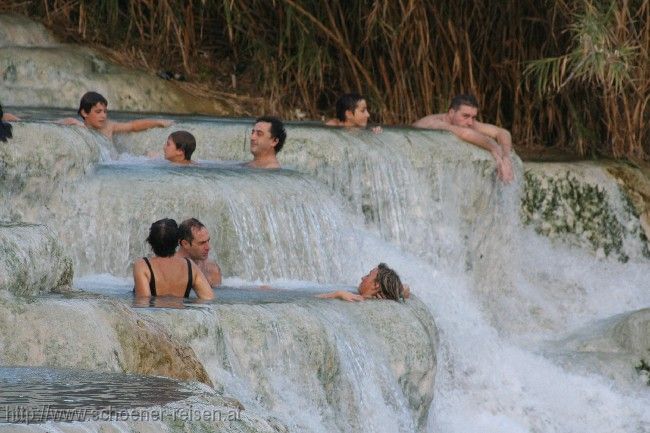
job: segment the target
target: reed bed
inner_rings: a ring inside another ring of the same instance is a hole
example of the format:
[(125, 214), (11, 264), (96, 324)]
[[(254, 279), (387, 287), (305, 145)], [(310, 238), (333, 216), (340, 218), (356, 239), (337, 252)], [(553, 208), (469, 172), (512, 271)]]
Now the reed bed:
[(194, 81), (202, 81), (262, 99), (258, 110), (277, 113), (287, 117), (332, 115), (337, 95), (352, 90), (366, 95), (375, 121), (387, 124), (409, 124), (425, 114), (446, 111), (449, 98), (460, 91), (474, 93), (482, 103), (481, 118), (512, 130), (515, 146), (553, 146), (585, 156), (607, 156), (634, 160), (647, 159), (650, 152), (650, 52), (650, 0), (507, 1), (481, 0), (462, 2), (410, 0), (41, 0), (5, 0), (0, 8), (34, 16), (68, 39), (120, 50), (131, 62), (152, 70), (173, 66)]

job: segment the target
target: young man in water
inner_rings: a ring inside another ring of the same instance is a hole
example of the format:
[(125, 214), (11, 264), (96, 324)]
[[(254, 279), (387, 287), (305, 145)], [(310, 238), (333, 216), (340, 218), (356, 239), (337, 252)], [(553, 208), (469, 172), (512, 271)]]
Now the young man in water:
[(221, 270), (217, 263), (208, 259), (210, 248), (210, 235), (206, 227), (198, 220), (194, 218), (189, 218), (180, 224), (178, 230), (180, 248), (176, 253), (177, 256), (191, 259), (196, 263), (207, 279), (210, 285), (214, 287), (221, 285), (222, 279)]
[(511, 135), (507, 130), (488, 123), (483, 123), (476, 120), (478, 112), (478, 103), (474, 95), (461, 94), (452, 98), (448, 112), (426, 116), (413, 123), (413, 127), (445, 130), (451, 132), (462, 140), (488, 150), (495, 159), (498, 177), (505, 183), (511, 182), (515, 178), (510, 157), (512, 145)]
[(257, 119), (251, 133), (250, 142), (250, 151), (253, 156), (253, 160), (245, 164), (248, 167), (255, 168), (274, 169), (281, 168), (276, 156), (281, 151), (286, 139), (286, 130), (281, 120), (271, 116), (264, 116)]
[(358, 294), (343, 290), (317, 295), (318, 298), (333, 299), (339, 299), (347, 301), (361, 301), (369, 299), (388, 299), (398, 301), (404, 300), (410, 296), (410, 290), (408, 286), (402, 284), (399, 275), (385, 264), (381, 262), (377, 267), (373, 268), (369, 273), (362, 278), (358, 288)]
[[(336, 118), (328, 120), (325, 124), (327, 126), (340, 126), (350, 128), (366, 128), (370, 115), (368, 109), (366, 100), (360, 95), (356, 93), (349, 93), (341, 96), (336, 103)], [(372, 128), (373, 132), (378, 133), (382, 132), (381, 127), (377, 126)]]
[(108, 120), (107, 101), (100, 93), (90, 91), (82, 96), (78, 113), (82, 117), (83, 123), (74, 118), (65, 118), (59, 122), (68, 125), (84, 126), (98, 131), (111, 140), (114, 133), (138, 132), (157, 127), (169, 127), (174, 121), (161, 119), (142, 119), (125, 122), (115, 122)]

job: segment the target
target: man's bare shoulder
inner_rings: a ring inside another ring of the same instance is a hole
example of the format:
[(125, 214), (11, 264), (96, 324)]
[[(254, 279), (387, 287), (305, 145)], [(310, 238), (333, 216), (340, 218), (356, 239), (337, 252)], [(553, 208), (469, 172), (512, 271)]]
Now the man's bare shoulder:
[(414, 122), (412, 126), (420, 128), (438, 129), (442, 126), (447, 125), (444, 112), (439, 114), (432, 114), (424, 117)]

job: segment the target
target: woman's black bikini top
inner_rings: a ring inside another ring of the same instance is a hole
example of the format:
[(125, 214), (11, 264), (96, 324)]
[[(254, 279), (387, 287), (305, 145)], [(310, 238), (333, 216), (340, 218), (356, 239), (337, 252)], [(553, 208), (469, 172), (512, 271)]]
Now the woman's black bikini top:
[[(151, 296), (157, 296), (156, 292), (155, 283), (155, 278), (153, 270), (148, 258), (144, 257), (143, 258), (145, 262), (149, 268), (151, 274), (151, 278), (149, 284), (150, 289), (151, 293)], [(183, 298), (189, 298), (189, 295), (192, 288), (192, 268), (190, 260), (187, 258), (184, 259), (187, 261), (188, 269), (188, 281), (186, 290)]]

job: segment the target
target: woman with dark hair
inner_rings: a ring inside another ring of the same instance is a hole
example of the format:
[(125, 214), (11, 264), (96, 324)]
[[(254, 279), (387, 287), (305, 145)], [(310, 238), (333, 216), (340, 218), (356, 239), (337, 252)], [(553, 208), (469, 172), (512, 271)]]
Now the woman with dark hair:
[[(325, 122), (325, 126), (340, 126), (350, 128), (366, 128), (370, 115), (365, 98), (359, 94), (355, 93), (348, 93), (340, 96), (336, 103), (336, 117)], [(382, 129), (379, 125), (370, 129), (375, 133), (381, 133)]]
[(135, 286), (134, 293), (137, 298), (160, 296), (189, 297), (190, 292), (193, 288), (198, 298), (208, 300), (214, 298), (214, 293), (207, 280), (196, 264), (191, 259), (174, 256), (179, 239), (178, 226), (175, 220), (166, 218), (155, 222), (151, 225), (147, 241), (152, 247), (154, 254), (152, 258), (143, 257), (134, 263), (133, 274)]
[(12, 127), (7, 121), (20, 120), (14, 116), (9, 113), (4, 113), (0, 103), (0, 141), (6, 142), (8, 138), (12, 138)]

